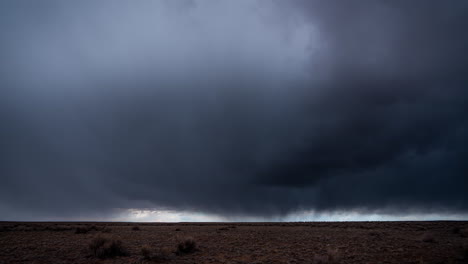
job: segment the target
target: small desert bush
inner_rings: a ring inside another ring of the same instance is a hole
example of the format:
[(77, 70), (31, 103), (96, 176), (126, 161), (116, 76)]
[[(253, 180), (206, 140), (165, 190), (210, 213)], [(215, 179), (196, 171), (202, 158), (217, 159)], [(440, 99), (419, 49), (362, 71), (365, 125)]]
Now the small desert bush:
[[(33, 231), (35, 230), (31, 227), (29, 226), (25, 226), (23, 227), (17, 228), (17, 231), (23, 231), (27, 232), (29, 231)], [(60, 230), (54, 229), (50, 229), (50, 231), (62, 231)]]
[(326, 254), (322, 255), (318, 254), (314, 255), (312, 262), (314, 264), (335, 264), (339, 263), (339, 257), (338, 250), (333, 250), (329, 249)]
[(123, 245), (122, 241), (114, 239), (110, 239), (102, 236), (97, 236), (89, 243), (88, 247), (92, 255), (102, 259), (107, 258), (111, 258), (119, 256), (124, 256), (129, 255)]
[(101, 231), (103, 233), (111, 233), (112, 229), (108, 227), (104, 227)]
[(140, 252), (143, 257), (143, 258), (148, 260), (151, 259), (152, 254), (150, 253), (152, 253), (151, 248), (147, 245), (145, 245), (141, 247)]
[(468, 237), (468, 229), (466, 228), (462, 229), (459, 231), (460, 236), (465, 238)]
[(139, 226), (135, 226), (131, 228), (133, 229), (131, 230), (136, 231), (140, 231), (141, 230)]
[(64, 225), (56, 225), (54, 226), (47, 226), (46, 225), (45, 230), (54, 231), (65, 231), (72, 230), (72, 227)]
[(455, 227), (452, 229), (452, 233), (455, 234), (460, 234), (461, 230), (461, 228), (459, 227)]
[(97, 256), (98, 254), (98, 250), (104, 246), (104, 245), (108, 240), (109, 239), (99, 236), (97, 237), (96, 237), (88, 244), (89, 249), (94, 256)]
[(177, 246), (177, 251), (176, 251), (178, 255), (182, 254), (186, 254), (194, 252), (196, 249), (196, 241), (191, 237), (186, 237), (179, 242)]
[(426, 233), (421, 237), (421, 241), (429, 243), (435, 243), (436, 241), (436, 240), (433, 234), (429, 233)]
[(85, 227), (77, 227), (75, 230), (75, 234), (85, 234), (89, 232), (90, 231), (89, 228)]
[(157, 261), (157, 262), (166, 260), (170, 259), (173, 252), (170, 248), (166, 248), (168, 247), (154, 249), (147, 245), (145, 245), (141, 247), (140, 252), (144, 260), (148, 260)]

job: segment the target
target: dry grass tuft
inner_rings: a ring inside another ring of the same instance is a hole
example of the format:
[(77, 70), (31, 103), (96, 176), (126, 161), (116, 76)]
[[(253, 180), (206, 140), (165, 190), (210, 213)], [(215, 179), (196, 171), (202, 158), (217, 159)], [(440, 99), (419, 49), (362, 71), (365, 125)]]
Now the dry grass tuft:
[(149, 245), (145, 245), (141, 247), (140, 252), (144, 260), (145, 260), (158, 261), (156, 262), (168, 260), (170, 259), (173, 252), (168, 248), (152, 249)]
[(179, 242), (177, 246), (177, 250), (176, 252), (178, 255), (191, 253), (195, 251), (196, 249), (196, 241), (191, 237), (186, 237)]
[(88, 247), (92, 255), (101, 259), (117, 257), (118, 256), (124, 256), (129, 255), (123, 245), (122, 241), (114, 239), (110, 239), (105, 237), (97, 236), (89, 243)]
[(312, 262), (314, 264), (335, 264), (339, 263), (339, 259), (340, 257), (338, 253), (338, 250), (333, 250), (329, 249), (328, 251), (327, 249), (327, 254), (323, 255), (316, 254), (313, 259)]
[[(43, 229), (49, 231), (58, 231), (56, 232), (72, 230), (73, 228), (69, 226), (65, 225), (50, 225), (52, 226), (47, 226)], [(26, 230), (32, 231), (34, 229), (31, 227), (25, 227)]]
[(108, 227), (104, 227), (101, 231), (103, 233), (111, 233), (112, 231), (112, 229)]
[(433, 234), (431, 233), (426, 233), (421, 237), (421, 241), (428, 243), (435, 243), (436, 241), (436, 240)]
[(140, 250), (140, 252), (144, 259), (148, 260), (151, 259), (152, 255), (152, 251), (150, 247), (147, 245), (143, 245)]
[(459, 231), (459, 234), (460, 236), (465, 238), (468, 237), (468, 229), (466, 228), (462, 229)]
[(89, 228), (85, 227), (77, 227), (75, 230), (75, 234), (85, 234), (89, 232), (90, 230)]

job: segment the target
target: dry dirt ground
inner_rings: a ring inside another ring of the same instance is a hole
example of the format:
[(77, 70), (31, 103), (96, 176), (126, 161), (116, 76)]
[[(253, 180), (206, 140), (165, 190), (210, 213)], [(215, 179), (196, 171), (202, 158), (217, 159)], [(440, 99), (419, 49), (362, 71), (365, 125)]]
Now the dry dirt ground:
[[(0, 263), (165, 263), (355, 263), (468, 263), (468, 222), (318, 222), (296, 223), (126, 223), (59, 222), (49, 223), (15, 222), (0, 222)], [(107, 252), (102, 248), (91, 250), (90, 246), (97, 236), (109, 240), (101, 247), (111, 247)], [(109, 241), (122, 241), (110, 246)], [(191, 244), (190, 236), (196, 244)], [(188, 240), (187, 244), (178, 245)], [(105, 252), (99, 255), (95, 252)]]

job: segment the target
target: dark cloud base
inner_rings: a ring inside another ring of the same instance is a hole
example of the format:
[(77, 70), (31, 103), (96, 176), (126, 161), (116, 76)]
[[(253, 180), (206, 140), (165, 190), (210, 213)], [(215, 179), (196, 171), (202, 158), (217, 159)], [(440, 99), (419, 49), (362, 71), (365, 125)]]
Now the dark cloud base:
[[(58, 26), (67, 8), (53, 1), (38, 5), (10, 1), (0, 4), (0, 30), (2, 35), (0, 71), (0, 218), (25, 215), (58, 217), (100, 213), (104, 214), (114, 208), (144, 208), (159, 207), (231, 215), (250, 215), (259, 216), (282, 215), (296, 210), (311, 209), (321, 211), (352, 210), (401, 212), (413, 208), (419, 211), (467, 212), (468, 138), (468, 61), (467, 48), (468, 5), (463, 1), (363, 1), (358, 2), (326, 1), (296, 1), (279, 3), (278, 23), (289, 20), (314, 25), (323, 46), (307, 59), (306, 76), (297, 79), (266, 73), (261, 66), (233, 58), (220, 68), (209, 60), (198, 73), (177, 75), (163, 80), (141, 72), (152, 72), (156, 66), (138, 68), (137, 73), (126, 76), (103, 72), (65, 72), (57, 86), (72, 86), (61, 89), (50, 88), (47, 77), (41, 75), (38, 82), (24, 82), (24, 75), (32, 75), (21, 62), (24, 56), (40, 56), (23, 39), (46, 31), (53, 36), (68, 32), (70, 28)], [(67, 48), (67, 54), (79, 64), (86, 42), (57, 43)], [(71, 7), (78, 17), (98, 7), (88, 2)], [(182, 12), (198, 7), (196, 2), (169, 7)], [(53, 68), (71, 63), (52, 56), (48, 60)], [(69, 25), (82, 25), (86, 29), (88, 24), (79, 19)], [(283, 87), (285, 92), (272, 92), (275, 85)], [(97, 90), (87, 94), (90, 86), (99, 86)], [(83, 32), (82, 40), (90, 36)]]

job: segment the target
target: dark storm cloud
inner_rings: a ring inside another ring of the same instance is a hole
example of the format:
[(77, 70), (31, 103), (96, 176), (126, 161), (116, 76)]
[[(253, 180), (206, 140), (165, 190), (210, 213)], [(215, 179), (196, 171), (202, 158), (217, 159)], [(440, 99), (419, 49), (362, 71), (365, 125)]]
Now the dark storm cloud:
[(402, 210), (409, 209), (466, 211), (467, 139), (468, 58), (464, 51), (468, 41), (464, 30), (467, 25), (467, 5), (462, 1), (363, 1), (346, 3), (335, 1), (294, 1), (290, 2), (246, 1), (189, 1), (95, 2), (65, 3), (58, 1), (9, 1), (1, 4), (0, 75), (1, 164), (0, 215), (5, 218), (73, 216), (108, 212), (114, 208), (146, 208), (161, 207), (234, 215), (266, 215), (283, 214), (299, 209)]

